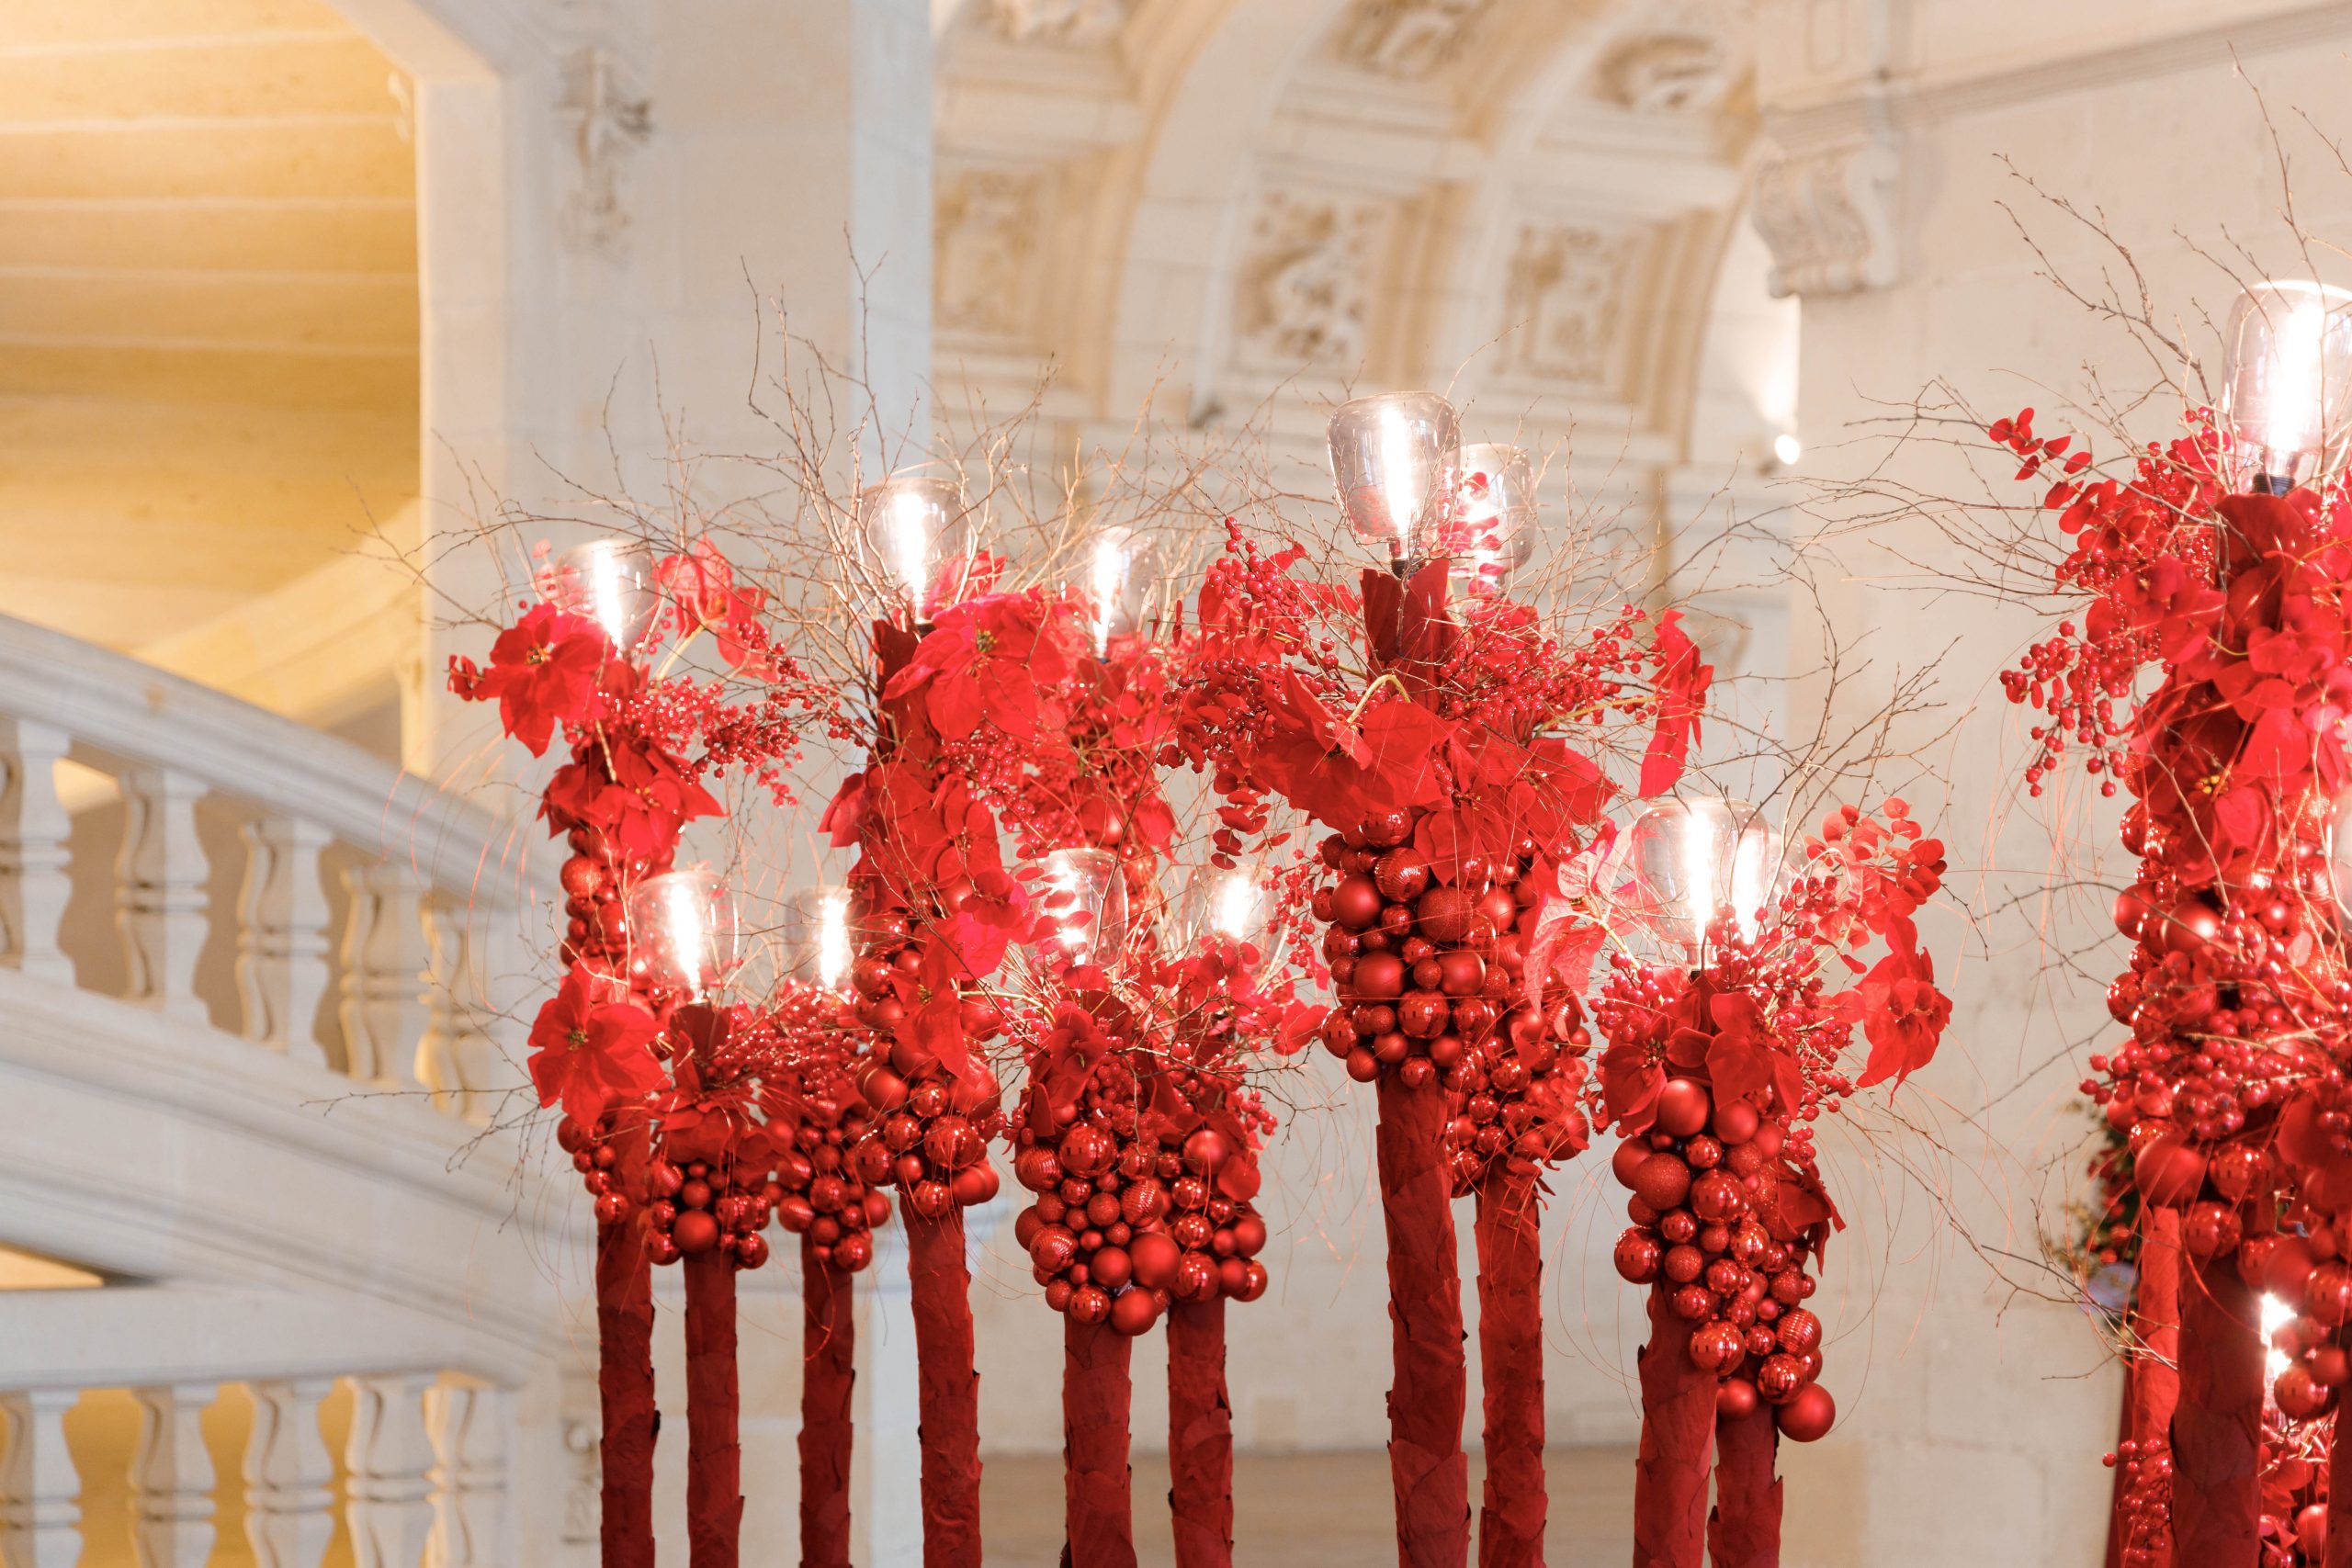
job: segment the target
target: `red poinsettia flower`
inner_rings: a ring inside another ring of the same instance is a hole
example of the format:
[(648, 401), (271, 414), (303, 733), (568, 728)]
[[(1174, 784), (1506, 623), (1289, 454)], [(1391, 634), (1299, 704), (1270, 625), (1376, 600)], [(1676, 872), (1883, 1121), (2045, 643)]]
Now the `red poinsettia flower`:
[(503, 728), (536, 756), (544, 755), (555, 726), (583, 720), (595, 702), (599, 679), (609, 659), (609, 639), (594, 622), (540, 603), (526, 613), (516, 625), (501, 633), (492, 647), (491, 666), (471, 681), (468, 695), (476, 700), (498, 700)]
[(885, 696), (896, 700), (929, 685), (925, 704), (932, 724), (948, 739), (967, 739), (984, 720), (1018, 742), (1034, 742), (1058, 705), (1054, 690), (1069, 676), (1070, 661), (1064, 644), (1067, 626), (1058, 622), (1049, 633), (1044, 602), (1035, 594), (1005, 594), (956, 604), (941, 613), (935, 627), (916, 649), (912, 660), (888, 682)]
[(1702, 716), (1713, 671), (1701, 658), (1697, 645), (1680, 629), (1681, 612), (1670, 608), (1660, 615), (1650, 656), (1655, 668), (1652, 682), (1655, 699), (1654, 730), (1643, 763), (1638, 786), (1640, 795), (1654, 795), (1671, 788), (1681, 775), (1691, 745), (1699, 739)]
[(580, 746), (574, 761), (557, 771), (544, 795), (544, 810), (553, 831), (573, 822), (602, 832), (624, 858), (650, 860), (675, 843), (679, 829), (687, 821), (720, 814), (720, 806), (685, 770), (685, 765), (646, 737), (632, 734), (609, 737), (604, 744)]
[(582, 1127), (594, 1127), (611, 1106), (639, 1100), (664, 1085), (665, 1076), (650, 1045), (661, 1032), (658, 1021), (642, 1009), (623, 1001), (596, 999), (588, 972), (576, 966), (538, 1012), (528, 1038), (533, 1050), (527, 1066), (543, 1107), (561, 1102), (566, 1112)]
[(1871, 970), (1859, 987), (1862, 1027), (1871, 1047), (1858, 1087), (1868, 1087), (1891, 1078), (1897, 1084), (1931, 1060), (1952, 1010), (1951, 1001), (1934, 987), (1932, 957), (1914, 950), (1908, 941), (1896, 941), (1892, 951)]
[(737, 583), (731, 563), (710, 539), (698, 537), (689, 551), (664, 558), (657, 568), (657, 578), (677, 608), (681, 633), (705, 626), (713, 632), (722, 657), (732, 667), (761, 677), (770, 673), (775, 666), (765, 652), (766, 630), (758, 616), (768, 597), (764, 589)]

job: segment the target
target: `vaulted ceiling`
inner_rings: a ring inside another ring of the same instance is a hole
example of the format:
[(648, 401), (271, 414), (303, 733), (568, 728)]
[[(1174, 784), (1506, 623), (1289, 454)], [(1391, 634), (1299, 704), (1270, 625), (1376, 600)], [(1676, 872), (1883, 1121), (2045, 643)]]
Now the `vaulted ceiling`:
[[(1124, 419), (1157, 384), (1179, 388), (1196, 420), (1269, 408), (1275, 426), (1306, 431), (1350, 388), (1448, 385), (1497, 419), (1603, 432), (1613, 452), (1668, 463), (1690, 455), (1710, 321), (1763, 309), (1763, 258), (1737, 230), (1754, 123), (1744, 5), (1719, 0), (941, 0), (936, 296), (939, 375), (1012, 397), (1049, 361), (1060, 378), (1048, 407), (1074, 418)], [(1762, 410), (1733, 443), (1769, 442), (1775, 412)]]
[(0, 8), (0, 504), (12, 558), (0, 577), (0, 609), (133, 648), (186, 629), (334, 558), (415, 495), (419, 450), (414, 165), (401, 76), (324, 0), (14, 0)]

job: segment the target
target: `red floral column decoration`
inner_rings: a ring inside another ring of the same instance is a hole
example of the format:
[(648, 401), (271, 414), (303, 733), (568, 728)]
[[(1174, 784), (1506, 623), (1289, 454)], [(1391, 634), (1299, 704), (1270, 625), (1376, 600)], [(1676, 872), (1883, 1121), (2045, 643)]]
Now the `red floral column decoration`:
[[(1693, 967), (1645, 966), (1620, 952), (1594, 1009), (1607, 1041), (1593, 1097), (1596, 1112), (1621, 1135), (1611, 1168), (1633, 1194), (1614, 1262), (1626, 1280), (1650, 1286), (1651, 1337), (1640, 1355), (1644, 1424), (1635, 1483), (1636, 1568), (1745, 1567), (1778, 1562), (1781, 1497), (1774, 1473), (1776, 1434), (1812, 1442), (1831, 1429), (1836, 1405), (1822, 1383), (1822, 1322), (1802, 1304), (1815, 1292), (1811, 1269), (1840, 1219), (1818, 1175), (1809, 1123), (1858, 1089), (1900, 1080), (1929, 1060), (1950, 1015), (1911, 917), (1941, 883), (1941, 849), (1892, 800), (1882, 820), (1848, 807), (1832, 811), (1805, 844), (1792, 886), (1768, 909), (1769, 863), (1758, 892), (1733, 905), (1733, 886), (1663, 888), (1642, 875), (1650, 821), (1672, 818), (1666, 842), (1680, 859), (1704, 823), (1680, 806), (1661, 808), (1634, 829), (1634, 883), (1616, 899), (1698, 951)], [(1871, 1047), (1858, 1080), (1840, 1065), (1859, 1024)], [(1826, 977), (1835, 958), (1860, 976), (1849, 989), (1832, 991)], [(1875, 942), (1886, 950), (1867, 970), (1852, 956)], [(1725, 813), (1736, 829), (1749, 807)], [(1705, 1511), (1712, 1473), (1717, 1509)]]
[[(537, 585), (543, 595), (495, 637), (488, 668), (454, 658), (449, 686), (461, 698), (497, 703), (503, 729), (539, 757), (561, 733), (571, 753), (542, 792), (540, 814), (571, 852), (561, 869), (566, 924), (560, 954), (566, 975), (531, 1027), (529, 1070), (542, 1104), (564, 1109), (556, 1134), (595, 1198), (603, 1483), (602, 1560), (610, 1568), (651, 1568), (651, 1468), (658, 1419), (651, 1359), (650, 1263), (672, 1248), (669, 1195), (656, 1190), (675, 1168), (655, 1156), (661, 1108), (680, 1103), (663, 1060), (679, 1043), (664, 1032), (677, 994), (646, 965), (630, 931), (629, 898), (641, 885), (670, 870), (684, 824), (720, 811), (702, 780), (730, 765), (786, 799), (781, 772), (797, 751), (798, 725), (831, 705), (792, 660), (769, 650), (757, 591), (737, 587), (722, 557), (706, 543), (659, 562), (637, 542), (607, 538), (545, 564)], [(725, 666), (715, 680), (650, 674), (644, 660), (665, 627), (676, 637), (664, 671), (707, 630)], [(713, 1309), (705, 1314), (706, 1369), (732, 1368)], [(731, 1487), (723, 1450), (714, 1450), (709, 1478), (720, 1492)], [(723, 1396), (701, 1401), (706, 1414), (733, 1429)], [(730, 1560), (730, 1538), (698, 1561)], [(755, 1257), (763, 1243), (753, 1225), (741, 1237)]]
[[(1320, 1025), (1323, 1043), (1379, 1095), (1378, 1160), (1395, 1328), (1390, 1450), (1402, 1561), (1416, 1564), (1465, 1562), (1470, 1525), (1462, 1431), (1466, 1399), (1463, 1322), (1451, 1202), (1457, 1187), (1492, 1191), (1487, 1302), (1499, 1345), (1526, 1343), (1535, 1289), (1527, 1209), (1537, 1167), (1582, 1145), (1576, 1059), (1589, 1044), (1571, 1001), (1595, 945), (1564, 943), (1544, 923), (1545, 891), (1613, 791), (1602, 771), (1557, 732), (1621, 716), (1654, 728), (1645, 785), (1663, 789), (1679, 772), (1709, 674), (1667, 616), (1649, 653), (1633, 642), (1644, 616), (1628, 609), (1565, 649), (1523, 608), (1491, 595), (1450, 605), (1446, 561), (1426, 564), (1407, 580), (1366, 571), (1360, 598), (1291, 579), (1302, 550), (1262, 555), (1236, 530), (1204, 587), (1181, 700), (1177, 748), (1224, 795), (1227, 851), (1265, 828), (1267, 795), (1279, 795), (1334, 830), (1319, 852), (1332, 879), (1315, 902), (1338, 1004)], [(1489, 1498), (1487, 1562), (1527, 1562), (1542, 1538), (1540, 1360), (1489, 1363), (1489, 1440), (1505, 1469)]]
[[(2125, 1141), (2140, 1206), (2144, 1274), (2128, 1343), (2139, 1348), (2116, 1527), (2126, 1563), (2269, 1562), (2302, 1537), (2308, 1489), (2272, 1482), (2299, 1473), (2352, 1374), (2344, 1345), (2352, 1292), (2344, 1247), (2352, 1203), (2352, 1107), (2344, 1086), (2351, 994), (2331, 850), (2335, 805), (2352, 780), (2339, 716), (2352, 689), (2351, 519), (2341, 496), (2272, 480), (2245, 433), (2225, 437), (2200, 410), (2184, 437), (2140, 452), (2124, 473), (2102, 477), (2068, 436), (2037, 436), (2030, 410), (1992, 425), (2070, 540), (2055, 586), (2089, 603), (2003, 677), (2011, 699), (2043, 710), (2027, 777), (2036, 792), (2073, 749), (2107, 794), (2129, 793), (2121, 839), (2140, 868), (2114, 908), (2132, 956), (2107, 998), (2126, 1039), (2093, 1059), (2085, 1087)], [(2263, 1296), (2286, 1321), (2269, 1338), (2285, 1363), (2265, 1393)], [(2226, 494), (2218, 468), (2225, 462), (2278, 493)], [(2346, 1548), (2322, 1511), (2310, 1537), (2333, 1536), (2328, 1562)], [(2162, 1288), (2177, 1245), (2177, 1288)], [(2161, 1359), (2177, 1345), (2177, 1378)]]

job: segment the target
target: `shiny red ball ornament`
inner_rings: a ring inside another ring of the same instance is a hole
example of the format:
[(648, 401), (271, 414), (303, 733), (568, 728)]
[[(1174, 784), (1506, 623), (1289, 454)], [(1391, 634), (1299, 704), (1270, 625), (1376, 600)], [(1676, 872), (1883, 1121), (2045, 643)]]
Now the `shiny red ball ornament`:
[(2188, 898), (2174, 907), (2154, 933), (2166, 952), (2193, 956), (2220, 936), (2222, 927), (2222, 914), (2199, 898)]
[(1793, 1356), (1781, 1351), (1767, 1357), (1757, 1370), (1755, 1379), (1759, 1393), (1769, 1403), (1779, 1404), (1788, 1402), (1805, 1382), (1803, 1364)]
[(1692, 1183), (1690, 1191), (1690, 1208), (1700, 1220), (1712, 1224), (1724, 1224), (1739, 1216), (1747, 1209), (1747, 1199), (1738, 1179), (1721, 1171), (1708, 1171)]
[(1719, 1321), (1704, 1324), (1691, 1333), (1688, 1351), (1692, 1363), (1703, 1371), (1723, 1373), (1736, 1365), (1745, 1354), (1745, 1336), (1735, 1324)]
[(1696, 1080), (1685, 1077), (1668, 1078), (1660, 1093), (1656, 1111), (1656, 1123), (1659, 1130), (1678, 1138), (1687, 1138), (1707, 1129), (1713, 1107), (1706, 1088)]
[(1160, 1310), (1159, 1302), (1151, 1291), (1139, 1289), (1124, 1291), (1111, 1302), (1110, 1321), (1114, 1330), (1126, 1337), (1135, 1337), (1148, 1333), (1158, 1322)]
[(1110, 1315), (1112, 1304), (1108, 1292), (1091, 1282), (1079, 1287), (1071, 1294), (1067, 1309), (1069, 1316), (1081, 1324), (1092, 1325), (1103, 1323)]
[(2312, 1503), (2301, 1508), (2295, 1517), (2295, 1540), (2306, 1563), (2316, 1563), (2325, 1561), (2328, 1508), (2325, 1504)]
[(1410, 832), (1411, 823), (1407, 814), (1399, 809), (1368, 815), (1358, 827), (1358, 835), (1363, 843), (1377, 848), (1389, 848), (1402, 843)]
[(2332, 1408), (2335, 1402), (2335, 1391), (2320, 1385), (2304, 1367), (2298, 1365), (2290, 1367), (2278, 1377), (2274, 1385), (2274, 1397), (2280, 1412), (2291, 1421), (2312, 1420)]
[(2119, 931), (2129, 940), (2139, 941), (2154, 910), (2146, 886), (2135, 885), (2118, 894), (2113, 906), (2113, 920)]
[(703, 1210), (688, 1210), (679, 1214), (672, 1231), (672, 1238), (680, 1252), (686, 1256), (697, 1256), (709, 1251), (718, 1244), (719, 1227), (714, 1216)]
[(1832, 1429), (1836, 1420), (1836, 1403), (1826, 1389), (1815, 1382), (1801, 1388), (1775, 1412), (1775, 1421), (1781, 1434), (1793, 1442), (1807, 1443), (1819, 1440)]
[(1650, 1208), (1662, 1213), (1679, 1207), (1692, 1189), (1691, 1175), (1689, 1166), (1677, 1156), (1662, 1152), (1648, 1155), (1635, 1169), (1633, 1190)]
[(1614, 1247), (1613, 1258), (1614, 1266), (1623, 1279), (1633, 1284), (1646, 1284), (1657, 1277), (1663, 1250), (1657, 1237), (1645, 1229), (1630, 1228), (1622, 1234)]
[(1635, 1173), (1653, 1152), (1640, 1139), (1626, 1139), (1619, 1144), (1611, 1159), (1611, 1173), (1621, 1185), (1630, 1190), (1635, 1185)]
[(1450, 947), (1465, 942), (1473, 932), (1477, 900), (1467, 891), (1458, 886), (1442, 885), (1431, 887), (1420, 897), (1415, 909), (1420, 932), (1432, 942)]
[(2163, 1207), (2182, 1207), (2194, 1200), (2205, 1181), (2207, 1161), (2180, 1139), (2160, 1136), (2142, 1147), (2134, 1158), (2133, 1180), (2145, 1201)]
[(2233, 1202), (2244, 1201), (2258, 1189), (2268, 1184), (2270, 1161), (2264, 1151), (2251, 1145), (2237, 1144), (2227, 1146), (2217, 1153), (2211, 1161), (2210, 1177), (2216, 1190)]
[(1216, 1260), (1204, 1252), (1193, 1251), (1182, 1254), (1171, 1292), (1178, 1300), (1192, 1303), (1205, 1301), (1217, 1293), (1221, 1281)]
[(1785, 1313), (1778, 1321), (1776, 1337), (1781, 1349), (1798, 1355), (1816, 1349), (1823, 1340), (1823, 1326), (1818, 1317), (1809, 1311), (1798, 1309)]
[(748, 1234), (739, 1237), (736, 1244), (735, 1259), (738, 1269), (753, 1269), (762, 1267), (769, 1257), (769, 1245), (764, 1236), (758, 1234)]
[(1380, 858), (1374, 868), (1374, 881), (1380, 894), (1387, 899), (1398, 903), (1408, 903), (1417, 898), (1430, 886), (1432, 870), (1427, 858), (1408, 845), (1393, 849)]
[(2182, 1221), (2182, 1244), (2192, 1256), (2206, 1259), (2234, 1252), (2242, 1240), (2240, 1221), (2233, 1206), (2208, 1201), (2190, 1203)]
[(600, 1225), (608, 1226), (619, 1224), (628, 1219), (632, 1210), (630, 1200), (624, 1194), (607, 1191), (594, 1199), (594, 1209), (596, 1220)]
[(2328, 1327), (2341, 1327), (2352, 1315), (2352, 1272), (2343, 1261), (2332, 1260), (2315, 1266), (2306, 1280), (2301, 1299), (2305, 1314)]
[(1702, 1285), (1687, 1284), (1676, 1289), (1669, 1301), (1670, 1308), (1677, 1316), (1690, 1322), (1698, 1322), (1711, 1315), (1714, 1309), (1715, 1298)]

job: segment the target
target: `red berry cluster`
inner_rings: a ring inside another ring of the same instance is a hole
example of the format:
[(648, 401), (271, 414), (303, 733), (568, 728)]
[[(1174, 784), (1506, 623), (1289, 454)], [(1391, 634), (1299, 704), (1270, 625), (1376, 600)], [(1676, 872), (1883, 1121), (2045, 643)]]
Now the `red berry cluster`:
[[(1444, 1074), (1449, 1088), (1463, 1089), (1473, 1063), (1500, 1065), (1487, 1048), (1501, 1040), (1532, 1047), (1546, 1036), (1545, 1020), (1532, 1008), (1511, 999), (1525, 959), (1516, 934), (1524, 912), (1514, 889), (1534, 852), (1525, 840), (1513, 859), (1491, 867), (1470, 856), (1456, 882), (1439, 881), (1427, 856), (1410, 844), (1415, 818), (1402, 810), (1373, 814), (1350, 830), (1325, 839), (1319, 853), (1338, 880), (1314, 896), (1314, 913), (1329, 922), (1322, 949), (1339, 1000), (1321, 1027), (1323, 1043), (1358, 1081), (1371, 1082), (1386, 1069), (1415, 1088)], [(1498, 1133), (1503, 1145), (1515, 1146), (1507, 1133)]]
[(1772, 1405), (1778, 1427), (1794, 1441), (1813, 1441), (1826, 1434), (1835, 1419), (1835, 1402), (1817, 1381), (1822, 1366), (1820, 1319), (1801, 1305), (1816, 1289), (1805, 1268), (1812, 1248), (1805, 1235), (1778, 1239), (1758, 1216), (1770, 1208), (1786, 1132), (1740, 1099), (1715, 1103), (1703, 1083), (1679, 1076), (1666, 1080), (1649, 1132), (1624, 1139), (1612, 1157), (1612, 1172), (1633, 1193), (1627, 1207), (1633, 1223), (1617, 1242), (1613, 1259), (1622, 1278), (1664, 1292), (1675, 1316), (1690, 1325), (1690, 1353), (1694, 1364), (1719, 1376), (1718, 1410), (1728, 1418), (1750, 1414), (1761, 1403)]
[(650, 1255), (656, 1265), (669, 1265), (720, 1248), (738, 1269), (757, 1269), (768, 1258), (770, 1247), (763, 1233), (769, 1221), (775, 1189), (765, 1168), (734, 1158), (718, 1165), (698, 1158), (681, 1165), (658, 1156), (649, 1175), (652, 1198), (648, 1209)]
[(1163, 1116), (1146, 1117), (1137, 1110), (1154, 1069), (1143, 1052), (1104, 1057), (1073, 1101), (1041, 1104), (1042, 1088), (1034, 1085), (1014, 1137), (1015, 1180), (1038, 1196), (1016, 1221), (1015, 1237), (1029, 1253), (1047, 1305), (1085, 1324), (1108, 1322), (1123, 1335), (1148, 1333), (1171, 1301), (1203, 1302), (1222, 1294), (1246, 1303), (1264, 1294), (1269, 1274), (1257, 1257), (1267, 1240), (1266, 1225), (1249, 1202), (1225, 1194), (1220, 1179), (1238, 1153), (1225, 1133), (1207, 1125), (1182, 1134)]
[(597, 1223), (604, 1226), (618, 1225), (633, 1213), (632, 1196), (622, 1190), (616, 1169), (617, 1149), (610, 1138), (591, 1134), (568, 1114), (559, 1120), (556, 1134), (559, 1147), (571, 1158), (575, 1170), (582, 1176), (584, 1188), (593, 1200)]
[(2172, 1562), (2171, 1507), (2173, 1469), (2169, 1445), (2159, 1438), (2142, 1442), (2127, 1439), (2103, 1459), (2109, 1468), (2121, 1468), (2113, 1529), (2120, 1549), (2120, 1568), (2165, 1568)]

